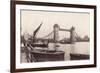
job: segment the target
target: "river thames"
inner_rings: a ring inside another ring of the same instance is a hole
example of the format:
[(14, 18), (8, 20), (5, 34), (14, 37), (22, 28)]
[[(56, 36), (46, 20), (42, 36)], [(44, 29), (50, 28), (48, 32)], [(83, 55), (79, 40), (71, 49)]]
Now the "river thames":
[[(57, 50), (62, 51), (63, 51), (65, 52), (64, 57), (65, 62), (66, 61), (70, 60), (70, 54), (80, 54), (89, 55), (90, 53), (90, 51), (89, 42), (76, 42), (73, 44), (58, 44), (59, 46), (57, 49)], [(54, 50), (54, 43), (49, 43), (49, 47), (48, 48), (44, 48), (36, 47), (33, 49), (43, 49), (50, 50)], [(27, 62), (26, 58), (25, 57), (26, 54), (25, 53), (21, 53), (21, 62), (23, 63)]]
[[(70, 53), (75, 54), (73, 53), (78, 54), (82, 54), (89, 55), (90, 48), (89, 47), (89, 42), (77, 42), (74, 44), (59, 44), (60, 46), (59, 45), (58, 50), (64, 51), (65, 53), (65, 58), (64, 56), (65, 60), (70, 60)], [(51, 43), (49, 45), (49, 50), (53, 50), (54, 49), (54, 45), (55, 44)]]

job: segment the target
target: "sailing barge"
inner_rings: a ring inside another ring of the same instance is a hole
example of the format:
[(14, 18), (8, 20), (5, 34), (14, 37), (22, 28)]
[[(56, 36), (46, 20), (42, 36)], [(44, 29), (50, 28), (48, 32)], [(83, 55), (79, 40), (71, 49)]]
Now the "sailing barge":
[[(28, 50), (30, 52), (26, 53), (31, 55), (27, 55), (27, 59), (29, 63), (29, 61), (32, 62), (39, 62), (52, 61), (64, 61), (64, 56), (65, 52), (63, 51), (59, 51), (58, 52), (57, 47), (59, 47), (59, 45), (57, 45), (57, 41), (55, 38), (55, 43), (54, 41), (55, 46), (54, 50), (49, 50), (48, 47), (49, 41), (45, 40), (48, 42), (45, 43), (41, 42), (43, 43), (38, 43), (36, 37), (37, 34), (42, 24), (42, 22), (39, 27), (34, 31), (33, 37), (31, 40), (27, 40), (29, 41), (24, 43), (27, 45), (25, 45), (27, 50), (28, 48), (32, 49), (30, 51)], [(36, 46), (37, 48), (39, 47), (42, 49), (35, 49)], [(54, 27), (55, 29), (56, 29), (56, 27)], [(46, 48), (48, 49), (43, 49)], [(55, 37), (56, 37), (56, 36), (55, 35)], [(55, 31), (56, 31), (56, 30), (55, 30)]]
[(49, 51), (45, 50), (38, 49), (34, 51), (31, 51), (31, 55), (32, 61), (36, 62), (40, 62), (51, 61), (63, 61), (64, 59), (64, 52), (62, 51), (51, 51), (47, 50)]

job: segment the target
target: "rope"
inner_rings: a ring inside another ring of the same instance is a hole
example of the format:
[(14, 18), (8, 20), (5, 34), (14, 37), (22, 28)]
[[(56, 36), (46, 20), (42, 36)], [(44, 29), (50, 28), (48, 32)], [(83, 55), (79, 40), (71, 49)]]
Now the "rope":
[(51, 35), (52, 35), (53, 31), (51, 32), (47, 35), (41, 38), (45, 38)]

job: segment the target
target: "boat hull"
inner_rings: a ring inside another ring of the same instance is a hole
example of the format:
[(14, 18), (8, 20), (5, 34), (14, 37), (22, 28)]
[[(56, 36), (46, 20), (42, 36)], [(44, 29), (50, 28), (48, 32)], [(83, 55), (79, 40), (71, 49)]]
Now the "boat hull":
[(62, 51), (52, 51), (40, 50), (36, 50), (31, 52), (32, 60), (32, 61), (36, 62), (40, 62), (53, 61), (64, 61), (64, 52)]
[(89, 59), (89, 55), (81, 54), (70, 54), (70, 59), (73, 60), (85, 60)]

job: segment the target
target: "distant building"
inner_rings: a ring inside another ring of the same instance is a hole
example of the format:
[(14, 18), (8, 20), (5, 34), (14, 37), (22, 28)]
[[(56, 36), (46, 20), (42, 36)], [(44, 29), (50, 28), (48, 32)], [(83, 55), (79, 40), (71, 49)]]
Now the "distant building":
[(85, 41), (89, 41), (89, 37), (87, 35), (83, 37), (84, 42)]

